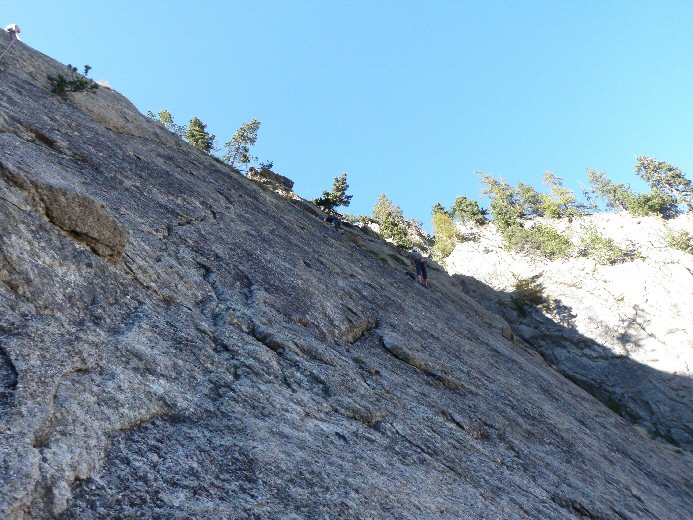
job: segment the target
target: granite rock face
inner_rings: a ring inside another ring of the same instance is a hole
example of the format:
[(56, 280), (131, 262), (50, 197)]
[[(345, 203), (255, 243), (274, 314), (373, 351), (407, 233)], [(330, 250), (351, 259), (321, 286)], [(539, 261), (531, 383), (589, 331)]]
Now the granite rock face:
[[(463, 280), (468, 292), (490, 311), (502, 315), (509, 323), (515, 335), (536, 350), (566, 376), (596, 396), (630, 421), (653, 435), (689, 452), (693, 449), (693, 291), (693, 255), (666, 246), (667, 232), (684, 230), (693, 235), (693, 214), (685, 214), (669, 221), (654, 217), (636, 217), (609, 213), (586, 216), (569, 221), (547, 221), (571, 238), (578, 247), (586, 228), (596, 229), (602, 237), (611, 238), (631, 255), (631, 259), (612, 265), (602, 265), (590, 258), (580, 257), (549, 261), (538, 256), (507, 252), (503, 247), (503, 241), (492, 225), (463, 231), (477, 239), (459, 244), (447, 260), (449, 271)], [(521, 304), (515, 291), (517, 280), (525, 280), (543, 292), (544, 302), (541, 308)]]
[(249, 167), (247, 178), (264, 183), (276, 190), (280, 190), (289, 193), (293, 191), (294, 182), (290, 179), (274, 172), (268, 168), (264, 168), (257, 169), (253, 167)]
[(69, 94), (67, 101), (48, 92), (46, 76), (60, 70), (60, 65), (20, 43), (0, 64), (0, 517), (9, 519), (178, 518), (515, 518), (684, 519), (692, 505), (691, 470), (685, 459), (638, 433), (631, 425), (513, 340), (508, 324), (463, 293), (460, 282), (434, 269), (429, 291), (406, 277), (403, 257), (389, 245), (351, 228), (340, 236), (305, 205), (269, 192), (165, 132), (113, 90)]

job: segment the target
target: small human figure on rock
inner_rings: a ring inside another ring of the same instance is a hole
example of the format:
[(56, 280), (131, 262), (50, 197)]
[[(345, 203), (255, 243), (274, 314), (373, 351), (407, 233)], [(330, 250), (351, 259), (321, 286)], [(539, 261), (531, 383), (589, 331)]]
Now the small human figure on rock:
[(17, 39), (20, 40), (19, 36), (18, 36), (21, 31), (20, 27), (16, 24), (10, 24), (5, 27), (5, 30)]
[(422, 254), (418, 247), (412, 247), (409, 255), (411, 264), (415, 267), (416, 271), (417, 278), (417, 282), (425, 287), (429, 287), (428, 275), (427, 270), (427, 262), (428, 258)]
[(328, 216), (324, 218), (324, 221), (328, 223), (332, 223), (334, 226), (335, 230), (341, 234), (345, 233), (344, 232), (341, 225), (341, 221), (337, 216), (333, 215), (328, 215)]
[(18, 34), (22, 31), (17, 24), (11, 24), (5, 27), (5, 31), (11, 35), (11, 39), (9, 43), (1, 53), (0, 51), (0, 61), (6, 55), (16, 40), (20, 40)]

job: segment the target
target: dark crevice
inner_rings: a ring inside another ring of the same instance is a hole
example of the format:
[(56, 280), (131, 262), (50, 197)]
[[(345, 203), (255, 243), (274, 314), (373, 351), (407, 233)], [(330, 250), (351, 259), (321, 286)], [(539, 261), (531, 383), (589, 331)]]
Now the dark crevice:
[(67, 149), (41, 131), (31, 126), (26, 123), (22, 122), (21, 125), (32, 137), (31, 142), (37, 143), (43, 146), (47, 147), (63, 156), (83, 162), (87, 162), (84, 157)]
[[(373, 319), (369, 318), (362, 318), (356, 322), (349, 320), (352, 324), (352, 326), (341, 334), (351, 345), (359, 341), (368, 339), (380, 325), (378, 318)], [(346, 309), (356, 316), (360, 316), (347, 306)]]
[(223, 191), (216, 189), (217, 193), (223, 198), (224, 198), (229, 205), (232, 205), (233, 203), (233, 202), (230, 197), (228, 197)]
[(18, 381), (18, 373), (14, 364), (5, 350), (0, 346), (0, 411), (4, 413), (14, 405), (15, 392)]
[(578, 514), (590, 520), (607, 520), (607, 518), (601, 514), (593, 512), (578, 500), (561, 496), (551, 494), (550, 497), (551, 501), (563, 508)]

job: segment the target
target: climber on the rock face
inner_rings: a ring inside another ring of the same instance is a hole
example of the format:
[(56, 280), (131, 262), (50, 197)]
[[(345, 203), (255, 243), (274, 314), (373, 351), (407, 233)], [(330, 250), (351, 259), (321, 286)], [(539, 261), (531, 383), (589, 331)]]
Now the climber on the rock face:
[(339, 218), (336, 216), (332, 215), (328, 215), (328, 216), (324, 218), (324, 221), (328, 223), (332, 223), (337, 231), (341, 234), (343, 234), (343, 230), (341, 226), (341, 222)]
[(18, 35), (21, 31), (20, 27), (16, 24), (11, 24), (5, 27), (5, 31), (9, 32), (10, 34), (19, 40), (20, 39)]
[(5, 55), (10, 49), (14, 43), (15, 40), (20, 40), (18, 35), (21, 31), (17, 24), (11, 24), (7, 26), (6, 25), (5, 29), (12, 37), (9, 43), (5, 48), (0, 54), (0, 59), (4, 58)]
[(427, 287), (429, 286), (427, 268), (427, 257), (423, 256), (420, 251), (418, 247), (413, 247), (411, 250), (409, 255), (411, 264), (415, 266), (417, 277), (417, 281), (418, 283)]

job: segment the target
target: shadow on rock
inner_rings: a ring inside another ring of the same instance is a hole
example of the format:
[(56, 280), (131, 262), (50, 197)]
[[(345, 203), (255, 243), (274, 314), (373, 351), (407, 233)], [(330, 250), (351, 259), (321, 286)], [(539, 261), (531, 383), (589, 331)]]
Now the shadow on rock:
[[(541, 296), (541, 287), (528, 280), (526, 284), (519, 283), (515, 292), (499, 291), (470, 276), (456, 274), (451, 277), (461, 283), (465, 291), (486, 309), (503, 317), (511, 325), (516, 341), (537, 351), (546, 361), (569, 379), (601, 401), (608, 407), (634, 425), (644, 429), (652, 436), (667, 442), (679, 449), (693, 451), (693, 378), (660, 371), (617, 353), (577, 331), (574, 326), (576, 316), (570, 307), (556, 299), (548, 300)], [(626, 327), (620, 337), (620, 341), (635, 341)]]

